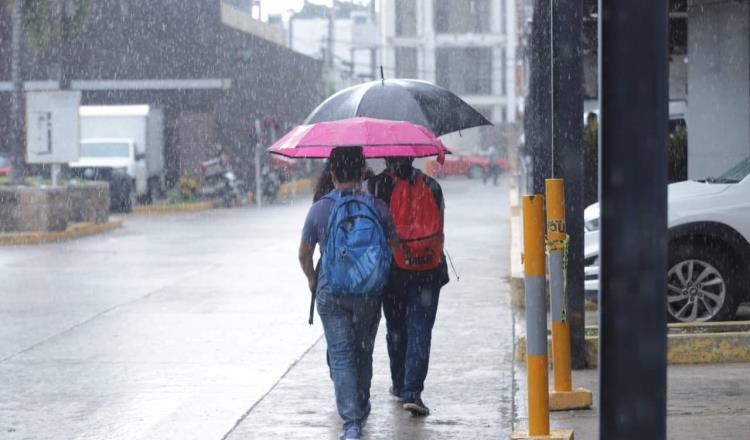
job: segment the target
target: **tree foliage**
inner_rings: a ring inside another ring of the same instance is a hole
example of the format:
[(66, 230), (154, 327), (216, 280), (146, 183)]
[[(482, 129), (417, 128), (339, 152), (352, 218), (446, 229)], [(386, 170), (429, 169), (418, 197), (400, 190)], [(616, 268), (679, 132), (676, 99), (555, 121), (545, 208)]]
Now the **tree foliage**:
[[(94, 0), (23, 0), (23, 20), (24, 30), (30, 46), (34, 49), (40, 51), (47, 49), (50, 44), (78, 34), (82, 31), (91, 15)], [(63, 22), (63, 16), (66, 12), (69, 19), (68, 35), (64, 35)], [(8, 10), (14, 7), (16, 0), (8, 0)]]

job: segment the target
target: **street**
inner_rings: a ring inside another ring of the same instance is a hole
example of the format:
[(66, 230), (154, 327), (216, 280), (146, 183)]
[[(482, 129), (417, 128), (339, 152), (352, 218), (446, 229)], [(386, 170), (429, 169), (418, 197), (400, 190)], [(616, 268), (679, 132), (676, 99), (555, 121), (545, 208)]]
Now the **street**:
[[(279, 206), (209, 211), (205, 213), (150, 217), (126, 216), (124, 228), (104, 235), (55, 244), (0, 249), (3, 287), (0, 299), (0, 439), (137, 439), (318, 438), (339, 433), (331, 383), (327, 375), (318, 316), (314, 327), (306, 324), (310, 297), (296, 258), (299, 236), (310, 195)], [(376, 346), (373, 414), (366, 429), (373, 438), (467, 438), (460, 433), (481, 431), (499, 438), (510, 433), (512, 418), (512, 319), (507, 292), (508, 255), (507, 182), (496, 188), (473, 180), (443, 180), (447, 209), (446, 244), (461, 278), (459, 282), (451, 270), (452, 282), (443, 290), (433, 343), (433, 360), (424, 398), (435, 414), (418, 423), (398, 427), (392, 420), (405, 416), (387, 398), (387, 362), (382, 325)], [(294, 377), (308, 381), (295, 402), (284, 391)]]

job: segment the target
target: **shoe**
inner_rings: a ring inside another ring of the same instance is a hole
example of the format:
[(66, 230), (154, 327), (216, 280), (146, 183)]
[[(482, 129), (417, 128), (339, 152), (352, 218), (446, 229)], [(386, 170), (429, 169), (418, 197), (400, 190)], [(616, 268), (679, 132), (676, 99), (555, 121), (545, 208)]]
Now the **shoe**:
[(395, 391), (393, 386), (389, 387), (389, 394), (395, 399), (400, 402), (403, 402), (403, 399), (398, 392)]
[(429, 408), (425, 405), (421, 399), (420, 393), (414, 396), (403, 400), (403, 406), (404, 410), (411, 412), (413, 416), (426, 416), (430, 414)]
[(340, 439), (345, 440), (361, 440), (361, 428), (357, 426), (351, 426), (353, 427), (346, 428), (340, 437)]

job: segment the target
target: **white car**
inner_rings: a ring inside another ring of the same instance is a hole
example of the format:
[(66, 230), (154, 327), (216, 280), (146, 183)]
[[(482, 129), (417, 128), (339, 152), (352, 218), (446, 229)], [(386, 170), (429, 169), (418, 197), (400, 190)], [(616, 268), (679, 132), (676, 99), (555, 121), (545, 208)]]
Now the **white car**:
[[(750, 156), (718, 177), (699, 181), (686, 181), (668, 185), (668, 196), (669, 260), (667, 278), (667, 307), (669, 320), (682, 322), (727, 320), (733, 318), (739, 304), (750, 299)], [(585, 209), (585, 282), (587, 291), (599, 291), (599, 204), (593, 204)]]

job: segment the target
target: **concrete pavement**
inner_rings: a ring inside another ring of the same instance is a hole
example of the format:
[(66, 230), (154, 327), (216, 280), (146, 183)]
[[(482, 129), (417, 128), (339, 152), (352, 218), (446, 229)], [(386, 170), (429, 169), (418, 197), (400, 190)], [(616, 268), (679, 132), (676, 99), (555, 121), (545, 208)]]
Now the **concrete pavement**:
[[(513, 329), (506, 276), (509, 270), (509, 243), (507, 187), (482, 186), (481, 182), (461, 180), (443, 181), (446, 201), (446, 244), (461, 278), (459, 282), (451, 272), (452, 281), (442, 291), (433, 337), (430, 369), (423, 398), (433, 413), (427, 418), (414, 418), (387, 394), (390, 381), (384, 326), (382, 321), (374, 354), (374, 379), (372, 389), (372, 412), (364, 431), (366, 439), (441, 439), (510, 438), (514, 416), (512, 395), (513, 373), (512, 355)], [(272, 391), (250, 410), (228, 437), (229, 440), (264, 439), (336, 439), (342, 423), (336, 413), (333, 390), (325, 360), (325, 340), (320, 340), (276, 385)]]

